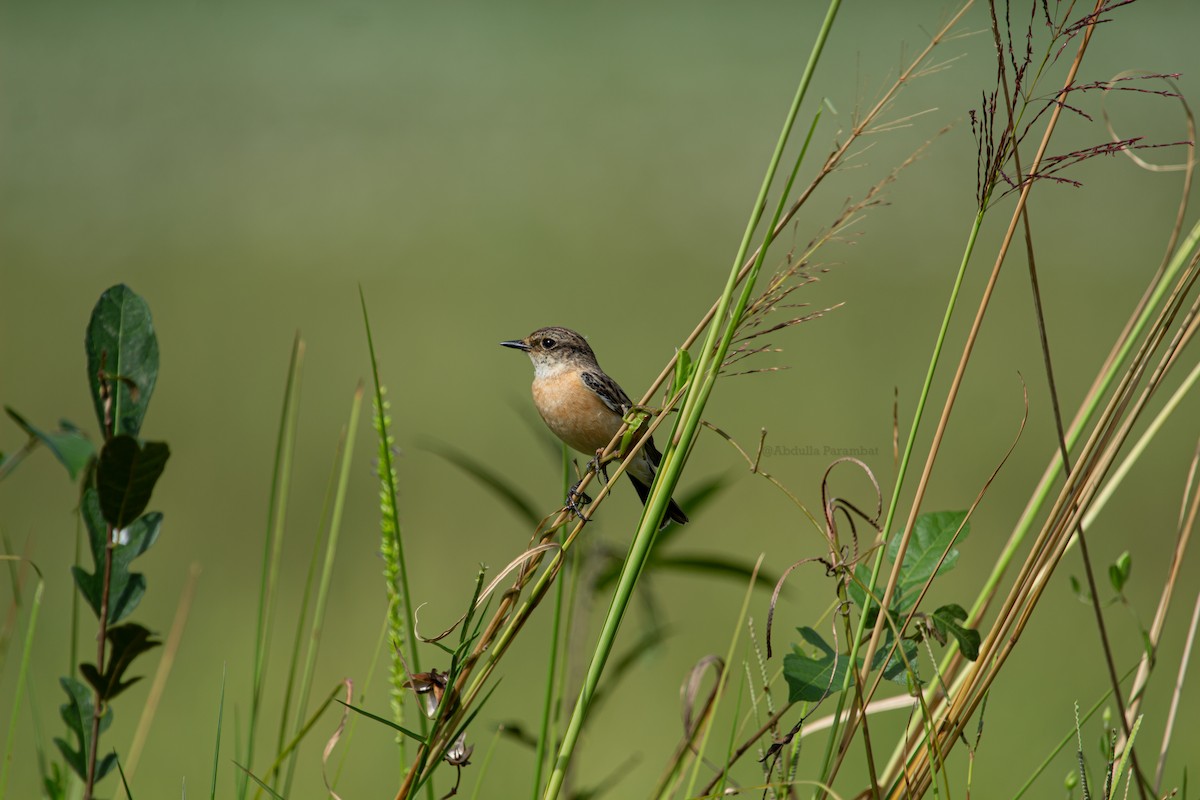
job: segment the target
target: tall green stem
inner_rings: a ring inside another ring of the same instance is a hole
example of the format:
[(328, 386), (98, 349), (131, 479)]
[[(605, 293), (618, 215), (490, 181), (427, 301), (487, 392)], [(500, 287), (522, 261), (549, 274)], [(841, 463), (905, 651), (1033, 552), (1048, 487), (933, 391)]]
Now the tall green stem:
[[(647, 559), (657, 531), (699, 428), (701, 416), (752, 290), (759, 267), (764, 259), (771, 230), (753, 270), (748, 276), (733, 312), (729, 312), (741, 267), (749, 250), (754, 232), (758, 227), (787, 142), (840, 5), (840, 0), (831, 0), (774, 151), (704, 346), (689, 385), (676, 431), (665, 452), (638, 528), (618, 580), (618, 584), (544, 795), (545, 800), (555, 800), (559, 795), (584, 722), (635, 586)], [(722, 339), (716, 344), (719, 330)]]

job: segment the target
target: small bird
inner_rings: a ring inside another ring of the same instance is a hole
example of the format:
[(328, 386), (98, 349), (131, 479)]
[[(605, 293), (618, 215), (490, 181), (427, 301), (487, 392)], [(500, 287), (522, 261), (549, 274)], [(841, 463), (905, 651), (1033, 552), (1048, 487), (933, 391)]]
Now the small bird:
[[(583, 336), (564, 327), (544, 327), (521, 339), (500, 342), (502, 346), (522, 350), (529, 355), (535, 370), (532, 393), (535, 405), (544, 422), (556, 436), (575, 450), (590, 455), (607, 446), (623, 423), (624, 416), (633, 406), (632, 401), (616, 382), (601, 369), (593, 351)], [(626, 471), (644, 505), (662, 455), (649, 437), (641, 450), (627, 466)], [(672, 498), (662, 524), (671, 521), (686, 525), (688, 518)]]

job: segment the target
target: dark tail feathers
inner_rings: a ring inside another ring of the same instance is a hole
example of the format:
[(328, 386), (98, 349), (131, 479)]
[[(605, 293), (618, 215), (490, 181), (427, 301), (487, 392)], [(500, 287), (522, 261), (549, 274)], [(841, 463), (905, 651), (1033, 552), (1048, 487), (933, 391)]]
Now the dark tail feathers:
[[(681, 525), (686, 524), (689, 520), (683, 511), (676, 502), (672, 498), (669, 503), (666, 513), (660, 525), (660, 531), (669, 521), (673, 521)], [(632, 474), (626, 473), (629, 477), (635, 488), (644, 506), (645, 505), (650, 489), (649, 485), (643, 483), (633, 476)]]

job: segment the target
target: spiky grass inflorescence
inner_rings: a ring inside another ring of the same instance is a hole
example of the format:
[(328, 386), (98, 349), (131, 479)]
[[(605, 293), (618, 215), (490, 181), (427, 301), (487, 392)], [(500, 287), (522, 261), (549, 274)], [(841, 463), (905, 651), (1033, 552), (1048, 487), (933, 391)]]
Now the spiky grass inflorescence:
[[(400, 589), (401, 568), (399, 547), (400, 535), (397, 525), (398, 516), (393, 492), (398, 480), (392, 461), (395, 445), (391, 429), (390, 404), (386, 397), (386, 387), (381, 386), (378, 393), (383, 405), (377, 400), (374, 404), (373, 425), (378, 438), (379, 455), (378, 464), (381, 539), (380, 550), (384, 564), (383, 570), (387, 599), (386, 622), (386, 639), (392, 646), (392, 656), (389, 660), (389, 696), (394, 722), (403, 723), (403, 701), (407, 690), (408, 676), (401, 656), (408, 636), (403, 600)], [(397, 742), (403, 747), (405, 738), (397, 733)]]

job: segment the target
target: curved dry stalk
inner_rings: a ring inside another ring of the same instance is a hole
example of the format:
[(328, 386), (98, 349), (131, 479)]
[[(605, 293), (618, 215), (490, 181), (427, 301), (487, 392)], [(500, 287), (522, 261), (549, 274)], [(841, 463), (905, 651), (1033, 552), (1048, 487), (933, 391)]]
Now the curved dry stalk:
[[(1136, 357), (1080, 453), (1078, 468), (1070, 474), (1035, 542), (993, 626), (982, 641), (979, 660), (970, 664), (955, 685), (957, 691), (944, 710), (936, 735), (947, 749), (953, 746), (1015, 646), (1048, 584), (1050, 575), (1074, 540), (1073, 531), (1093, 501), (1131, 430), (1170, 368), (1176, 364), (1182, 346), (1196, 333), (1200, 309), (1200, 297), (1193, 304), (1141, 392), (1135, 390), (1147, 368), (1150, 355), (1160, 345), (1195, 282), (1199, 253), (1190, 263)], [(900, 779), (905, 791), (923, 792), (930, 782), (929, 765), (925, 751), (919, 751), (906, 766)]]

